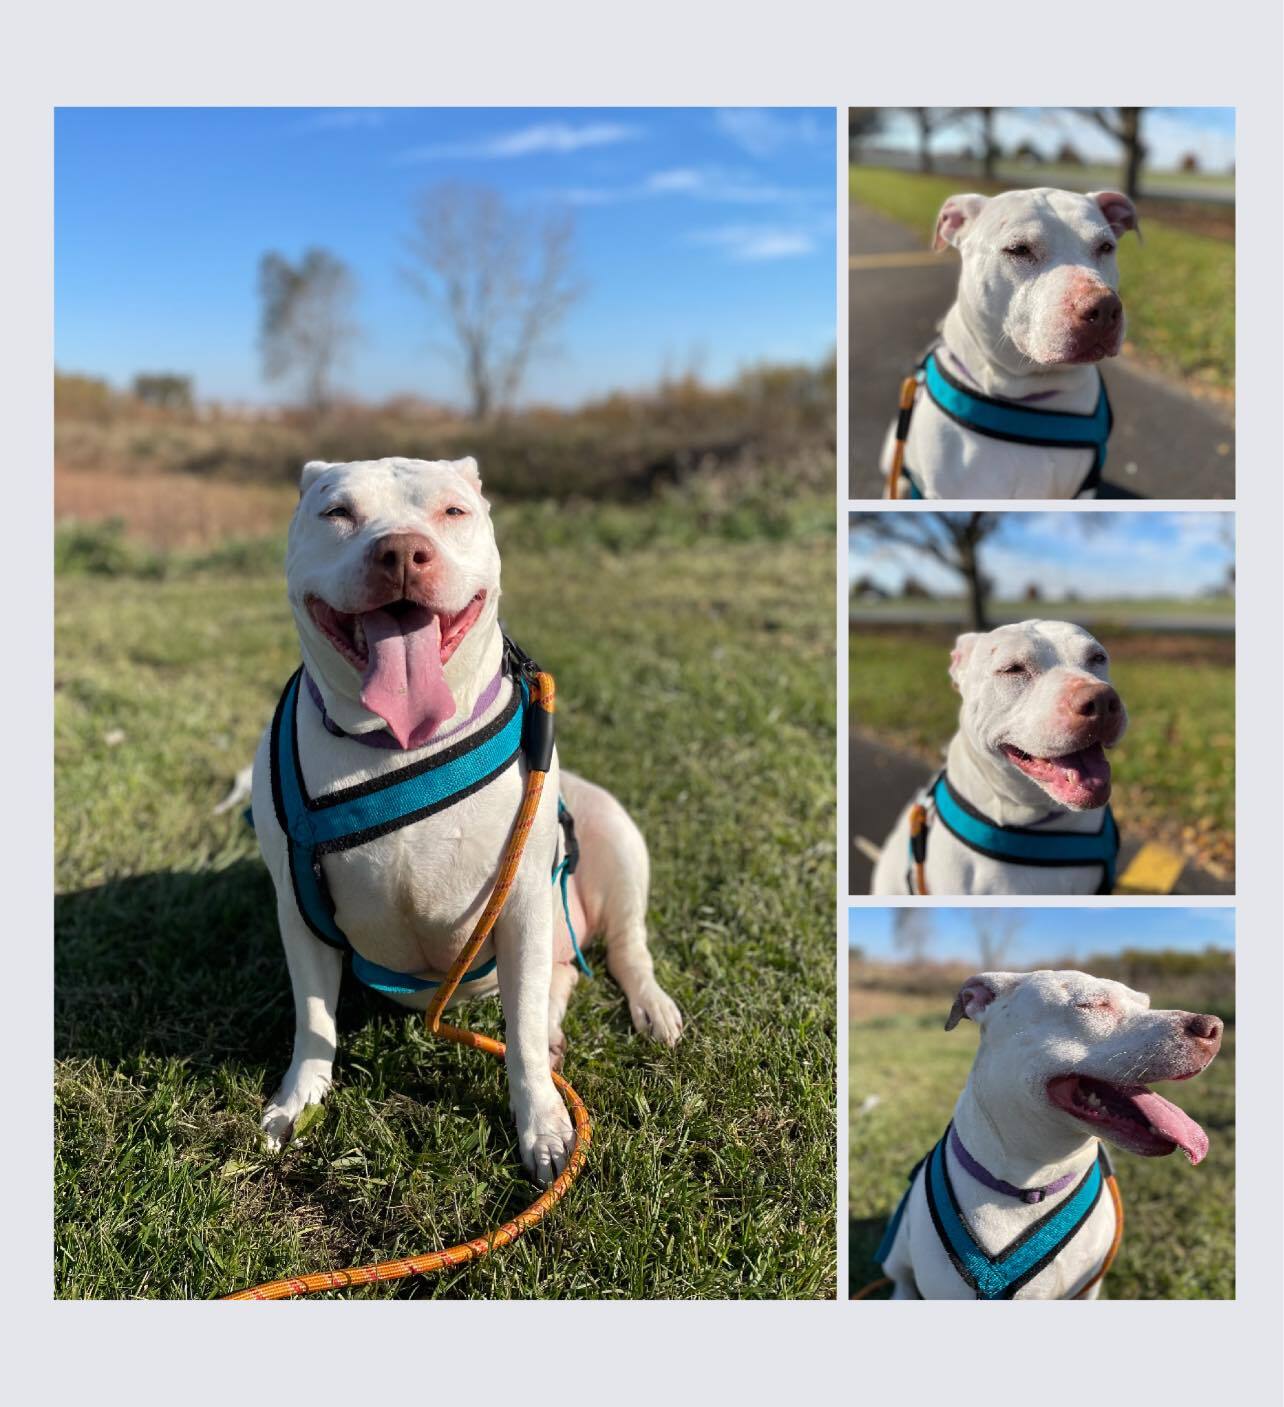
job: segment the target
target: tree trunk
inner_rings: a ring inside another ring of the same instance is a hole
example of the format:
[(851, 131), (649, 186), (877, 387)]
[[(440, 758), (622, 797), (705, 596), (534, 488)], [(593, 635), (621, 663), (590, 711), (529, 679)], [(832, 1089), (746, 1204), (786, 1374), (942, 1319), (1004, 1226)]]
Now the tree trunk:
[(985, 588), (978, 558), (974, 550), (969, 546), (961, 555), (960, 567), (967, 584), (970, 627), (973, 631), (985, 632), (990, 628), (986, 611)]
[(1140, 131), (1141, 108), (1125, 108), (1120, 110), (1121, 122), (1121, 137), (1125, 150), (1124, 193), (1135, 202), (1140, 196), (1141, 174), (1145, 153)]
[(994, 110), (988, 107), (979, 109), (982, 122), (982, 150), (983, 172), (985, 179), (992, 182), (996, 179), (996, 166), (997, 150), (994, 138)]
[(931, 173), (933, 169), (932, 158), (930, 148), (931, 126), (927, 113), (919, 109), (916, 114), (919, 128), (919, 155), (920, 171), (924, 173)]

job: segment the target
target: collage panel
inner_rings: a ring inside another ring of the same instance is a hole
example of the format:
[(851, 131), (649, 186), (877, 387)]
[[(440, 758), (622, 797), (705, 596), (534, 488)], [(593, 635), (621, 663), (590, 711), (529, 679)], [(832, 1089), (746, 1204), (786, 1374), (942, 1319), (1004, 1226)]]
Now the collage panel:
[(1230, 895), (1235, 889), (1235, 531), (1231, 512), (1081, 511), (923, 511), (855, 511), (849, 517), (848, 759), (849, 885), (852, 895)]
[(1219, 907), (855, 907), (849, 911), (849, 1293), (856, 1299), (986, 1299), (1222, 1300), (1235, 1298), (1235, 911)]
[(921, 108), (849, 108), (849, 494), (852, 499), (1233, 499), (1235, 495), (1235, 110), (1230, 108)]
[(72, 107), (55, 112), (57, 367), (54, 377), (55, 768), (53, 1294), (59, 1299), (835, 1299), (837, 1282), (835, 679), (837, 112), (830, 108)]

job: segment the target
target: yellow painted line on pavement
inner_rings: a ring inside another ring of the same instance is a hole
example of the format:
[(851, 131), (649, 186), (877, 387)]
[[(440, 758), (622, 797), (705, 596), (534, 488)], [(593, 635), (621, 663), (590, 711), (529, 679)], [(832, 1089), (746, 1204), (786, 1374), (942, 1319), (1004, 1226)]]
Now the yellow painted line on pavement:
[(1142, 846), (1118, 880), (1115, 892), (1157, 895), (1171, 893), (1185, 865), (1184, 858), (1161, 844), (1149, 842)]
[(854, 270), (865, 270), (918, 267), (933, 264), (938, 265), (942, 263), (941, 256), (929, 250), (855, 255), (849, 257), (849, 269)]

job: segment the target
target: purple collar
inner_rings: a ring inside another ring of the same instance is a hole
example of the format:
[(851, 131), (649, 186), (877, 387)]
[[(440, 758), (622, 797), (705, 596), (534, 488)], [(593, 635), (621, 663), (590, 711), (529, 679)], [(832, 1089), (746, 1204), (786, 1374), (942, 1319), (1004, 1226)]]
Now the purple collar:
[[(331, 719), (325, 709), (323, 696), (305, 666), (303, 677), (309, 695), (320, 712), (324, 726), (333, 736), (348, 738), (353, 741), (371, 747), (390, 750), (403, 750), (395, 738), (385, 728), (358, 734), (349, 734)], [(428, 746), (448, 739), (474, 723), (494, 702), (498, 694), (504, 671), (502, 665), (478, 699), (469, 718), (444, 732), (438, 732), (416, 747)]]
[(974, 1178), (990, 1189), (1028, 1203), (1038, 1203), (1069, 1185), (1079, 1175), (1073, 1171), (1045, 1186), (1032, 1188), (1021, 1188), (994, 1176), (968, 1153), (951, 1121), (949, 1136), (950, 1147), (962, 1167)]
[[(955, 366), (977, 389), (980, 394), (988, 394), (981, 391), (981, 384), (979, 379), (975, 377), (957, 355), (942, 342), (939, 347), (946, 353)], [(1025, 396), (1012, 398), (1001, 398), (1009, 401), (1014, 404), (1023, 404), (1043, 401), (1055, 396), (1058, 392), (1054, 389), (1045, 391), (1034, 392)]]

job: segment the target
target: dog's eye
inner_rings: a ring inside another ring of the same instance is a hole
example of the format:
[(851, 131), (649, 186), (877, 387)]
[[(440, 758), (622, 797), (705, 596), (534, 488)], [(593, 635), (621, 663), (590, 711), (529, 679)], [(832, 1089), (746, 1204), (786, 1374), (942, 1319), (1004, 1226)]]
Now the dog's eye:
[(350, 521), (354, 520), (352, 511), (345, 504), (334, 504), (323, 511), (321, 516), (328, 519)]
[(1087, 663), (1090, 666), (1102, 666), (1108, 663), (1108, 658), (1104, 652), (1098, 651), (1089, 657)]
[(1099, 245), (1096, 252), (1101, 258), (1115, 252), (1116, 246), (1112, 241), (1106, 240)]
[(467, 516), (467, 510), (457, 505), (450, 505), (445, 510), (445, 516), (458, 517)]
[(1026, 665), (1019, 661), (1014, 661), (997, 670), (996, 673), (1003, 675), (1024, 675), (1028, 673)]
[(1003, 252), (1010, 257), (1020, 260), (1031, 260), (1033, 256), (1033, 251), (1030, 245), (1026, 243), (1017, 243), (1004, 248)]

